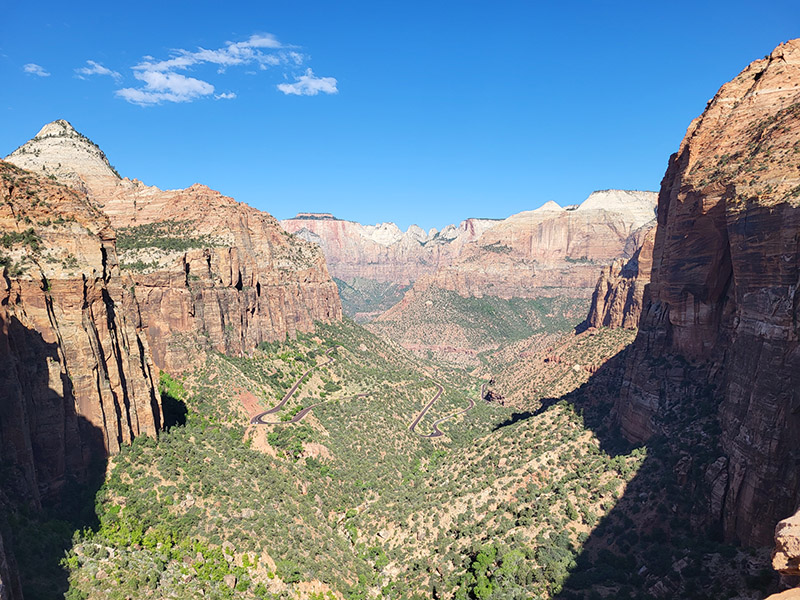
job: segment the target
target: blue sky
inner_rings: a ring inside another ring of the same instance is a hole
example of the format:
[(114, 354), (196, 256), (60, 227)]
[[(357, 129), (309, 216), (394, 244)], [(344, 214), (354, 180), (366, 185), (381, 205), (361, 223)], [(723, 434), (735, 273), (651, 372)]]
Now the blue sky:
[(687, 126), (724, 82), (781, 42), (800, 35), (800, 2), (775, 0), (755, 12), (753, 2), (457, 2), (316, 2), (294, 0), (258, 2), (47, 2), (6, 4), (0, 24), (0, 156), (8, 153), (34, 135), (44, 123), (63, 117), (101, 146), (120, 173), (163, 188), (186, 187), (198, 181), (283, 219), (301, 211), (323, 211), (366, 223), (386, 221), (436, 228), (472, 216), (499, 218), (552, 201), (576, 204), (597, 188), (658, 189), (669, 155), (676, 150)]

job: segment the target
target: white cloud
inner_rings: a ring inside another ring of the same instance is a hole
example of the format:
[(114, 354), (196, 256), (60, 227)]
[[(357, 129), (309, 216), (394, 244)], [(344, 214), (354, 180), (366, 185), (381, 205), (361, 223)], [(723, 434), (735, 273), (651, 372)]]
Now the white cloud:
[[(116, 91), (116, 95), (129, 102), (141, 105), (151, 105), (166, 102), (188, 102), (213, 95), (214, 99), (235, 99), (235, 92), (214, 93), (213, 83), (181, 73), (205, 66), (215, 65), (218, 76), (230, 68), (240, 66), (250, 67), (244, 72), (250, 74), (276, 67), (301, 67), (307, 59), (306, 55), (280, 42), (271, 34), (255, 34), (243, 41), (227, 42), (220, 48), (210, 49), (200, 47), (193, 51), (176, 49), (169, 58), (159, 59), (152, 56), (144, 56), (140, 62), (132, 67), (134, 77), (143, 83), (137, 87), (126, 87)], [(297, 77), (294, 84), (282, 84), (277, 87), (286, 94), (315, 95), (321, 92), (329, 94), (337, 93), (336, 79), (330, 77), (316, 78), (309, 68), (304, 76)], [(121, 75), (93, 61), (87, 61), (88, 66), (76, 70), (77, 76), (99, 74), (112, 76), (119, 81)]]
[(122, 77), (120, 73), (107, 68), (101, 64), (91, 60), (86, 60), (88, 66), (76, 69), (74, 70), (79, 78), (84, 79), (89, 76), (98, 75), (110, 76), (116, 81), (120, 81)]
[(51, 74), (41, 66), (37, 64), (33, 63), (28, 63), (23, 66), (23, 70), (27, 73), (41, 77), (47, 77)]
[(316, 77), (313, 73), (311, 68), (308, 68), (303, 76), (295, 77), (295, 83), (290, 84), (286, 83), (278, 84), (277, 87), (280, 91), (287, 95), (314, 96), (321, 92), (327, 94), (338, 94), (337, 81), (334, 77)]
[(214, 86), (208, 82), (176, 73), (166, 73), (155, 71), (142, 71), (134, 73), (136, 78), (144, 82), (144, 86), (140, 88), (125, 88), (118, 90), (116, 94), (129, 102), (142, 105), (158, 104), (162, 102), (188, 102), (204, 96), (208, 96), (214, 92)]

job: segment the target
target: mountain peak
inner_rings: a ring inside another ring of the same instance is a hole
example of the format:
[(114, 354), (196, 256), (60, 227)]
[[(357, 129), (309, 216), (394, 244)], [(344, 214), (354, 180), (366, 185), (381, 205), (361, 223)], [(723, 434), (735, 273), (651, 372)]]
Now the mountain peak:
[(79, 187), (91, 187), (96, 183), (120, 180), (120, 176), (110, 164), (102, 150), (91, 140), (79, 132), (66, 120), (60, 119), (45, 124), (34, 137), (5, 158), (5, 160), (19, 167), (47, 175), (52, 175), (72, 185)]
[(76, 135), (80, 135), (70, 123), (63, 119), (57, 119), (43, 126), (33, 139), (40, 139), (46, 137), (70, 137)]

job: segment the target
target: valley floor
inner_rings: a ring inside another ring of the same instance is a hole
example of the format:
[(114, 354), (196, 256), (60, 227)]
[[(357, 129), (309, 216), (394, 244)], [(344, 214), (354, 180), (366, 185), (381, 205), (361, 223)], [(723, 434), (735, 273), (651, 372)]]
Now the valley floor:
[[(668, 499), (652, 483), (662, 471), (658, 449), (626, 447), (608, 436), (587, 393), (587, 381), (604, 376), (572, 365), (606, 361), (631, 339), (630, 332), (607, 330), (559, 336), (559, 344), (540, 352), (510, 351), (520, 365), (534, 360), (543, 365), (536, 397), (509, 387), (514, 406), (482, 400), (489, 373), (481, 379), (461, 369), (425, 361), (347, 320), (286, 343), (264, 344), (249, 358), (210, 355), (204, 367), (179, 379), (162, 374), (162, 393), (172, 426), (155, 441), (142, 437), (112, 460), (92, 508), (97, 517), (68, 541), (62, 566), (69, 572), (67, 598), (432, 598), (665, 597), (659, 590), (689, 598), (726, 597), (726, 590), (737, 590), (742, 598), (762, 598), (758, 589), (770, 583), (763, 552), (748, 553), (714, 543), (693, 541), (693, 532), (676, 523)], [(45, 531), (55, 538), (69, 530), (69, 523), (52, 514), (50, 518), (21, 517), (13, 525), (28, 598), (48, 597), (43, 581), (58, 582), (60, 568), (23, 531)], [(514, 376), (488, 361), (486, 368), (498, 368), (495, 386), (511, 386)]]

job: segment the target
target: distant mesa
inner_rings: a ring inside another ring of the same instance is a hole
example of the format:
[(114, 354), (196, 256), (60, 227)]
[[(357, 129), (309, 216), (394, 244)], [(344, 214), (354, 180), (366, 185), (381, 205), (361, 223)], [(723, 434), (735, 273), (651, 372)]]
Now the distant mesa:
[(320, 213), (304, 212), (300, 212), (293, 218), (299, 220), (329, 220), (336, 221), (341, 220), (328, 213)]

